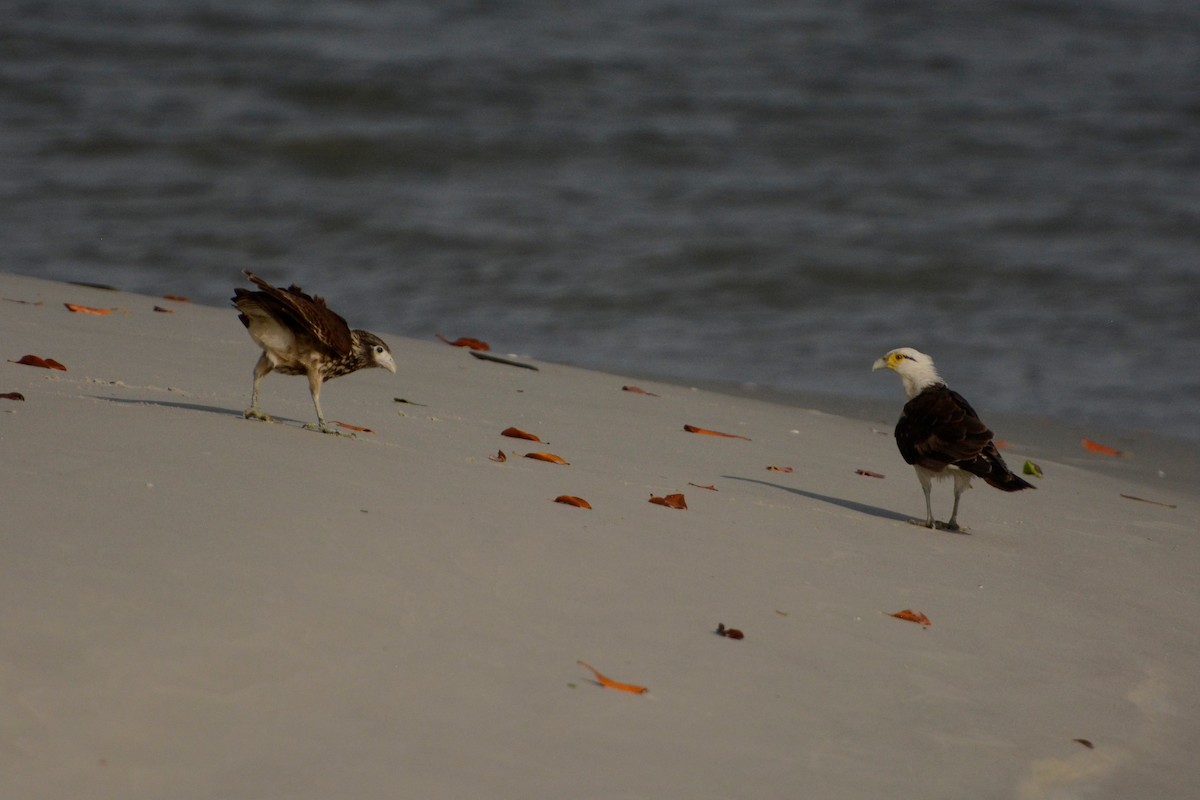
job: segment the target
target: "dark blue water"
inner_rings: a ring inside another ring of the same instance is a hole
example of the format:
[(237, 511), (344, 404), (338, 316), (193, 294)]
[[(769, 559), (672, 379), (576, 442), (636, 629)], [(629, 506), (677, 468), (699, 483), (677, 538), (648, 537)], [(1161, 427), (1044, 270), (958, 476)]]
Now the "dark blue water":
[(945, 377), (981, 407), (1200, 439), (1200, 5), (1192, 0), (1010, 2), (595, 0), (586, 3), (147, 0), (0, 2), (0, 270), (225, 303), (243, 268), (323, 294), (356, 326), (422, 337), (439, 334), (485, 338), (496, 349), (624, 372), (900, 401), (895, 379), (869, 372), (873, 359), (892, 347), (911, 344), (934, 355)]

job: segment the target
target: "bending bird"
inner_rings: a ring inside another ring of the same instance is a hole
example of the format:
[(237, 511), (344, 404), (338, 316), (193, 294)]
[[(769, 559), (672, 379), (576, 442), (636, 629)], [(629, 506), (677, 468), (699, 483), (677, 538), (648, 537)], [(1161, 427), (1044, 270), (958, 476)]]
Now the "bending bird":
[(260, 381), (273, 370), (288, 375), (306, 375), (317, 416), (317, 424), (306, 424), (304, 428), (332, 434), (340, 433), (326, 424), (320, 405), (320, 393), (322, 382), (366, 368), (377, 367), (396, 373), (396, 365), (388, 345), (376, 335), (363, 330), (351, 330), (343, 318), (328, 308), (323, 298), (306, 294), (296, 284), (284, 289), (276, 288), (248, 270), (242, 271), (261, 291), (236, 288), (232, 303), (240, 311), (239, 318), (263, 352), (255, 366), (251, 403), (244, 413), (245, 418), (274, 422), (273, 418), (259, 410)]
[[(898, 348), (874, 362), (873, 370), (889, 369), (899, 374), (908, 399), (895, 429), (896, 442), (903, 459), (914, 467), (925, 497), (927, 515), (925, 520), (909, 520), (914, 524), (956, 531), (960, 530), (957, 520), (960, 498), (974, 476), (982, 478), (987, 484), (1007, 492), (1036, 488), (1012, 472), (1004, 462), (993, 440), (993, 434), (963, 397), (949, 388), (938, 374), (931, 357), (912, 348)], [(954, 496), (952, 513), (947, 523), (935, 522), (930, 499), (932, 479), (948, 477), (954, 479)]]

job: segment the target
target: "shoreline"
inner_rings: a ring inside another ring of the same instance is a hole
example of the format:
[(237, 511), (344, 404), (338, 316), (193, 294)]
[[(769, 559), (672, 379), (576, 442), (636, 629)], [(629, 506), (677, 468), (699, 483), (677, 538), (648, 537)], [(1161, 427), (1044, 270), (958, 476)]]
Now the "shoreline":
[[(976, 403), (981, 416), (1000, 440), (1019, 442), (1023, 451), (1031, 458), (1058, 461), (1142, 484), (1149, 488), (1189, 494), (1200, 484), (1200, 442), (1185, 438), (1170, 438), (1151, 431), (1080, 425), (1050, 417), (990, 410)], [(690, 383), (644, 374), (639, 379), (799, 409), (805, 409), (866, 422), (890, 437), (904, 402), (902, 391), (897, 387), (895, 401), (821, 393), (780, 390), (759, 385), (745, 386), (708, 381)], [(1121, 451), (1124, 456), (1117, 458), (1090, 453), (1080, 444), (1083, 438), (1101, 442)], [(1019, 473), (1021, 465), (1011, 465)]]

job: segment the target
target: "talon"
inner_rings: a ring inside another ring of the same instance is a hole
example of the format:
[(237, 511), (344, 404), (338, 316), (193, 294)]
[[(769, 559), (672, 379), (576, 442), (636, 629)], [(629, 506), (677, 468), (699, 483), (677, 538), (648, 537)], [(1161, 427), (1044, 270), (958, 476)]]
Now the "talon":
[(326, 434), (351, 438), (356, 438), (355, 433), (342, 431), (323, 423), (308, 423), (302, 426), (305, 430), (317, 431)]

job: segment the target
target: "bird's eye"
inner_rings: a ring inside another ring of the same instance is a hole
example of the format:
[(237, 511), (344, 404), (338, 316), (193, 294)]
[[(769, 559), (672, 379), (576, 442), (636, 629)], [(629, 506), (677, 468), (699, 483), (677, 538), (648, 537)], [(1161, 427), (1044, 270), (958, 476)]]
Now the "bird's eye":
[(383, 348), (384, 347), (376, 345), (375, 350), (376, 354), (382, 354), (383, 352)]

